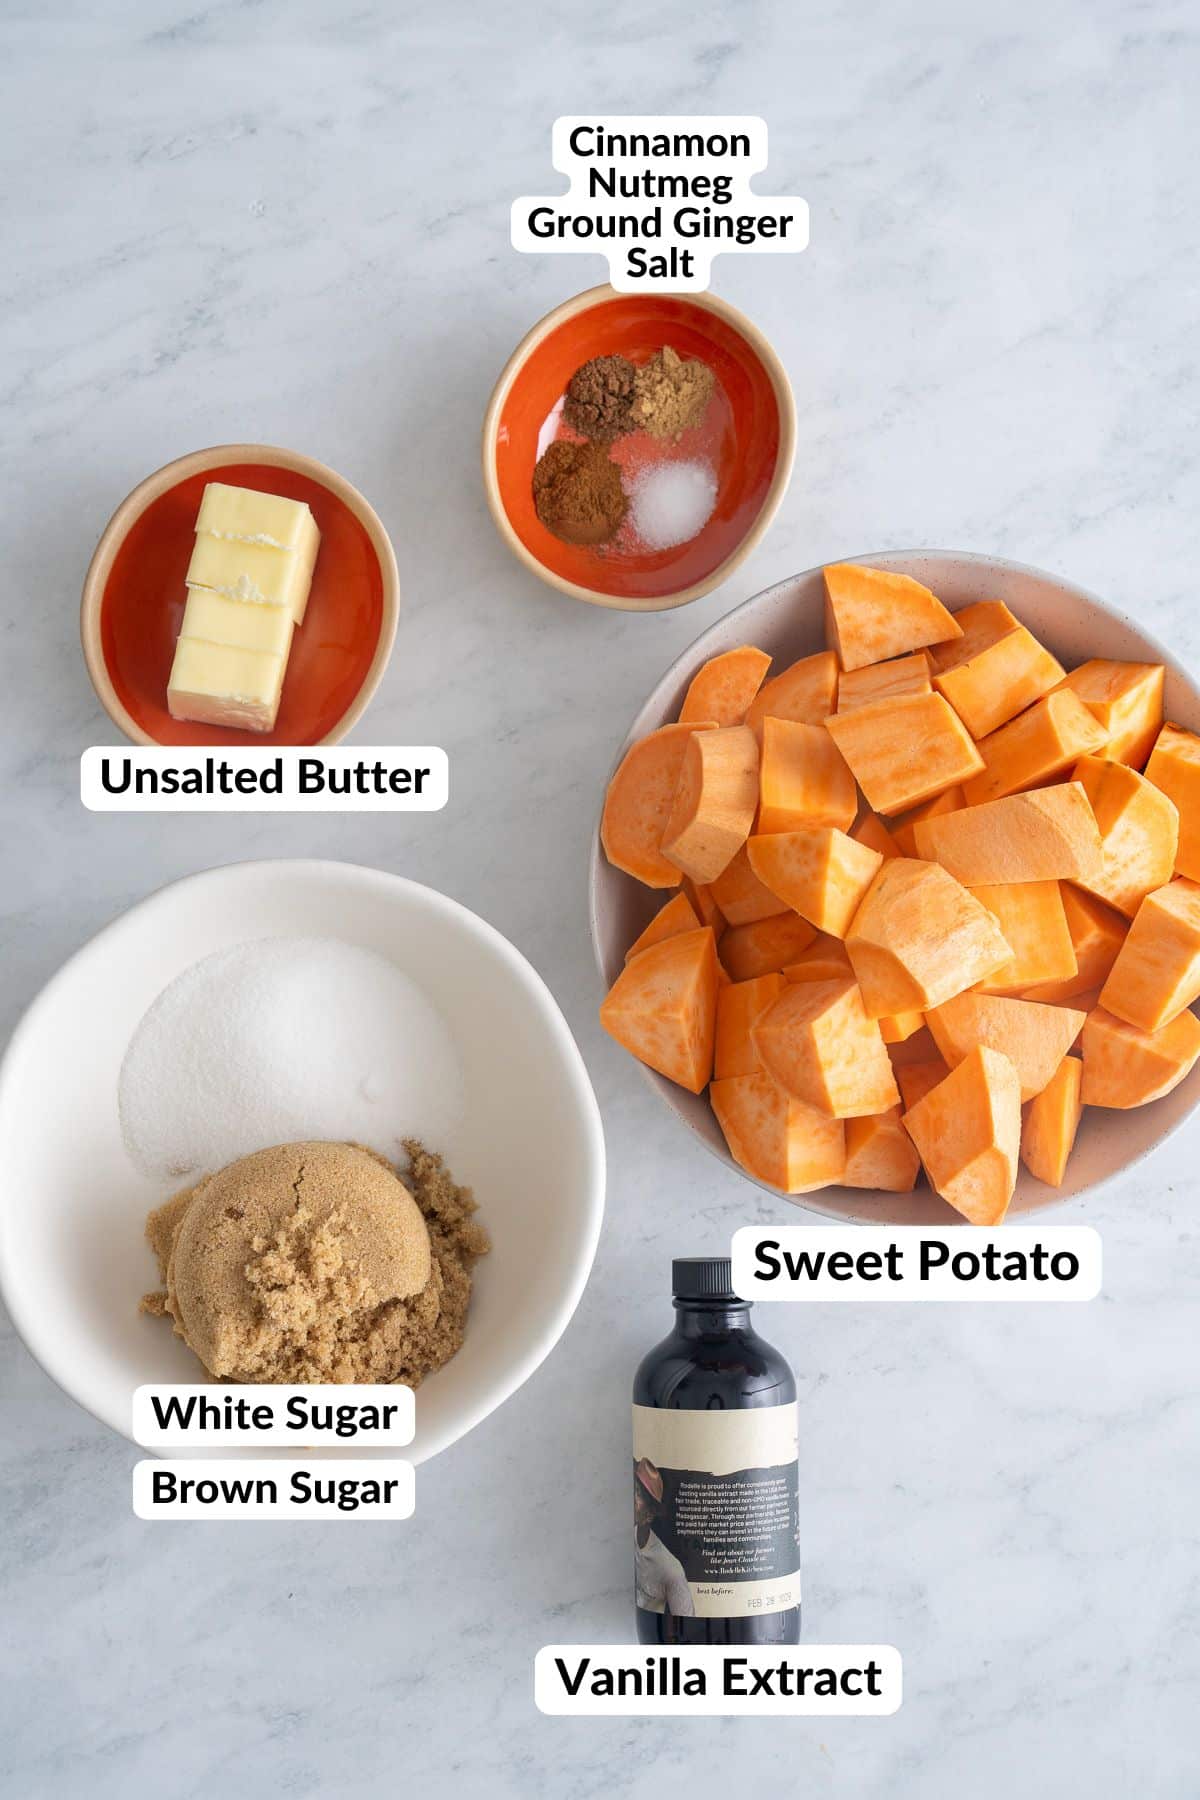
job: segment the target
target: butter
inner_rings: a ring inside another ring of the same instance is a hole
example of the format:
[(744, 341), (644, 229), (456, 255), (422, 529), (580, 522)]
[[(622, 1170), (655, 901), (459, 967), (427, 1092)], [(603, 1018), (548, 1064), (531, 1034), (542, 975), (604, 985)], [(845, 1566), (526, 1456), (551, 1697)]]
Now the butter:
[(277, 716), (285, 665), (284, 657), (267, 651), (214, 643), (203, 639), (181, 636), (178, 642), (168, 685), (168, 709), (172, 717), (212, 725), (259, 731), (271, 731)]
[(263, 492), (213, 482), (206, 485), (195, 528), (198, 534), (287, 550), (301, 549), (314, 522), (307, 503)]
[(272, 546), (198, 532), (186, 576), (188, 587), (208, 589), (237, 601), (286, 608), (297, 625), (303, 622), (320, 535), (312, 516), (297, 547), (284, 550)]
[(249, 604), (203, 588), (190, 588), (180, 633), (180, 638), (199, 639), (227, 647), (264, 652), (278, 656), (286, 663), (294, 629), (292, 616), (287, 607)]

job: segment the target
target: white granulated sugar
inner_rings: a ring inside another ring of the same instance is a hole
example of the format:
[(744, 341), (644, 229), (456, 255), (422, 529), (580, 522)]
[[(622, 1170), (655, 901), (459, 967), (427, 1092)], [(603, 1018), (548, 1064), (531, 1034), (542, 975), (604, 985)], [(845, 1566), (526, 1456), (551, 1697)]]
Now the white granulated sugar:
[(697, 535), (711, 515), (717, 498), (717, 480), (709, 464), (698, 461), (662, 462), (641, 471), (634, 480), (631, 493), (631, 519), (636, 534), (650, 549), (666, 549), (687, 541)]
[(162, 1181), (201, 1176), (255, 1150), (297, 1140), (349, 1140), (396, 1160), (404, 1137), (418, 1136), (434, 1150), (445, 1150), (464, 1105), (461, 1070), (451, 1034), (421, 988), (385, 957), (330, 938), (272, 938), (249, 942), (210, 955), (183, 972), (154, 1001), (133, 1034), (120, 1071), (118, 1101), (122, 1132), (130, 1157), (143, 1174)]

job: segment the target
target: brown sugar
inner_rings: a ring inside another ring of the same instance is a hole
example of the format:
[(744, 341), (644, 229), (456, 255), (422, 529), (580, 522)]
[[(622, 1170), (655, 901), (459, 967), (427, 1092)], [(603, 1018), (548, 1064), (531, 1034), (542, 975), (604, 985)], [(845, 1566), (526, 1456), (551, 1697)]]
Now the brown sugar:
[(257, 1151), (174, 1197), (149, 1215), (146, 1233), (159, 1261), (165, 1291), (144, 1297), (143, 1311), (171, 1316), (176, 1330), (214, 1377), (237, 1381), (304, 1383), (403, 1382), (413, 1386), (453, 1356), (462, 1343), (476, 1259), (490, 1248), (470, 1191), (457, 1185), (439, 1157), (411, 1139), (405, 1143), (408, 1186), (386, 1160), (357, 1146), (319, 1141)]

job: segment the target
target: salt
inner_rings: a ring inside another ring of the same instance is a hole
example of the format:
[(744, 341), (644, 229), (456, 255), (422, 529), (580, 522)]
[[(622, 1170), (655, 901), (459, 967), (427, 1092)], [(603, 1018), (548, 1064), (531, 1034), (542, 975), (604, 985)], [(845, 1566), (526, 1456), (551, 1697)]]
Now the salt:
[(698, 461), (668, 461), (646, 468), (635, 477), (631, 492), (631, 520), (636, 534), (649, 549), (666, 549), (690, 540), (700, 531), (711, 515), (717, 498), (717, 483), (714, 472), (708, 464)]
[(397, 1161), (404, 1137), (417, 1136), (439, 1151), (446, 1149), (463, 1110), (463, 1082), (455, 1044), (445, 1023), (422, 989), (385, 957), (337, 940), (299, 937), (255, 940), (209, 955), (183, 972), (159, 994), (133, 1033), (117, 1083), (120, 1122), (128, 1153), (140, 1172), (160, 1182), (197, 1178), (255, 1150), (299, 1140), (352, 1141)]

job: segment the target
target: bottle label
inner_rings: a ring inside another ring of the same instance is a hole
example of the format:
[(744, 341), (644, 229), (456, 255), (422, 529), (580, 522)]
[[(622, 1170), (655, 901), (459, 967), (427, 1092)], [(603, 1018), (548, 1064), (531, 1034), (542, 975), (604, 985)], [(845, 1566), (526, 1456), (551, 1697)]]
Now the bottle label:
[(633, 1428), (636, 1599), (639, 1609), (681, 1617), (740, 1618), (788, 1610), (800, 1604), (797, 1405), (793, 1403), (735, 1410), (674, 1410), (633, 1405)]

